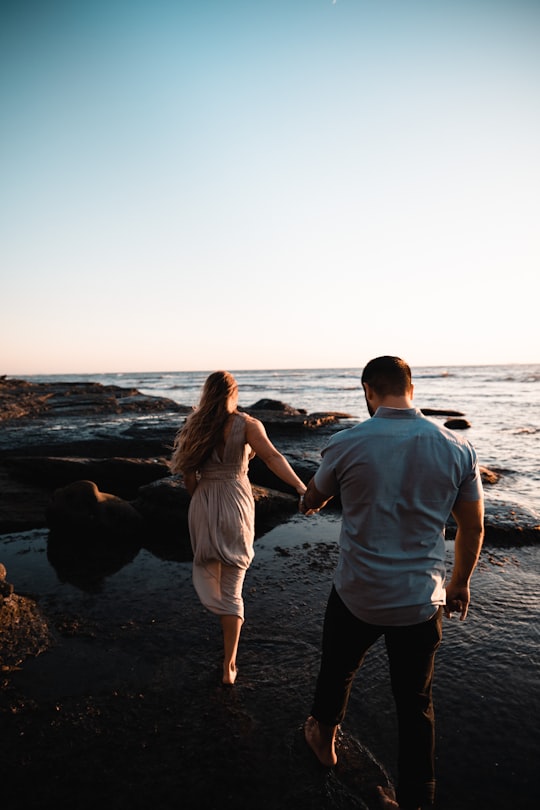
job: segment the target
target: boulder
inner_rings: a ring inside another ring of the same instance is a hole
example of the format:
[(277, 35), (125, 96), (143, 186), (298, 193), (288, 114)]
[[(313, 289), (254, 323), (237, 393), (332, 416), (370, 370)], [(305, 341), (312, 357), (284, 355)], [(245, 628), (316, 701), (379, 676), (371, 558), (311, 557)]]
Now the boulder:
[(5, 566), (0, 562), (0, 606), (5, 599), (9, 599), (12, 595), (14, 590), (13, 585), (7, 582), (6, 578), (7, 576), (7, 572)]
[(445, 421), (444, 426), (449, 429), (454, 430), (462, 430), (467, 429), (471, 427), (471, 423), (467, 420), (462, 418), (453, 418)]
[(266, 411), (279, 412), (282, 414), (290, 416), (298, 416), (306, 413), (305, 409), (297, 409), (284, 402), (267, 398), (262, 398), (245, 410), (248, 411)]
[(131, 504), (117, 496), (100, 491), (95, 483), (89, 480), (78, 480), (56, 490), (46, 510), (46, 521), (51, 530), (62, 533), (83, 532), (87, 534), (99, 533), (122, 534), (131, 533), (139, 527), (141, 517), (139, 513)]
[(494, 498), (485, 501), (485, 544), (502, 547), (510, 547), (530, 545), (536, 545), (540, 543), (540, 516), (535, 512), (521, 505)]
[[(138, 498), (131, 504), (139, 512), (147, 526), (152, 528), (151, 535), (163, 539), (172, 537), (188, 539), (188, 513), (190, 497), (185, 487), (181, 476), (175, 474), (139, 488)], [(257, 537), (287, 519), (297, 511), (298, 503), (297, 497), (283, 492), (252, 484), (252, 488), (255, 504), (255, 527)], [(145, 545), (153, 551), (153, 543), (148, 534), (145, 538)], [(191, 556), (191, 546), (188, 552)]]
[(320, 412), (308, 414), (305, 409), (297, 409), (280, 401), (269, 399), (262, 399), (248, 407), (239, 409), (260, 420), (264, 425), (268, 433), (273, 436), (282, 432), (314, 430), (321, 427), (338, 425), (340, 420), (353, 418), (350, 414), (338, 412)]
[[(485, 499), (485, 508), (484, 527), (485, 533), (484, 542), (485, 546), (502, 547), (519, 547), (531, 545), (536, 545), (540, 543), (540, 517), (538, 513), (521, 505), (504, 501), (495, 497)], [(448, 521), (446, 534), (447, 540), (454, 540), (456, 531), (456, 525), (452, 516)]]
[(0, 671), (5, 673), (11, 670), (17, 670), (26, 658), (37, 656), (48, 649), (53, 642), (53, 636), (46, 619), (42, 614), (35, 600), (13, 593), (9, 597), (0, 601)]
[(498, 483), (501, 477), (501, 473), (498, 471), (484, 467), (485, 466), (479, 466), (482, 482), (485, 485), (494, 485)]
[(463, 417), (464, 413), (456, 410), (446, 409), (421, 408), (422, 413), (427, 416), (448, 416)]

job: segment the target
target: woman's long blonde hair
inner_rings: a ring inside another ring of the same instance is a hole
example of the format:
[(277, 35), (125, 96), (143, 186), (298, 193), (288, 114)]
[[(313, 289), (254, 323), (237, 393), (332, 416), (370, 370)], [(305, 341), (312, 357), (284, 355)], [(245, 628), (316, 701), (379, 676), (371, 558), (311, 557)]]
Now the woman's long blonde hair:
[(207, 378), (204, 384), (199, 404), (195, 411), (187, 419), (183, 426), (176, 435), (170, 464), (171, 472), (176, 473), (192, 473), (199, 469), (222, 439), (225, 424), (231, 413), (228, 409), (230, 398), (237, 392), (238, 388), (235, 378), (228, 371), (216, 371)]

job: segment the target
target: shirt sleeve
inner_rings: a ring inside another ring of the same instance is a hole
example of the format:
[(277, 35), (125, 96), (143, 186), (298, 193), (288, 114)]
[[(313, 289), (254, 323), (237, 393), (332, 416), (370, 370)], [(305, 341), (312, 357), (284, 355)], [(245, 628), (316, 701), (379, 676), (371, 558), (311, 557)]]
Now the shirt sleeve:
[(334, 455), (330, 444), (321, 453), (322, 459), (321, 463), (314, 477), (314, 484), (318, 491), (323, 495), (329, 497), (337, 494), (339, 489), (335, 470), (334, 459)]
[(470, 459), (469, 470), (460, 485), (458, 495), (455, 501), (467, 501), (469, 502), (483, 500), (483, 489), (480, 471), (475, 450), (470, 444), (468, 447), (470, 455)]

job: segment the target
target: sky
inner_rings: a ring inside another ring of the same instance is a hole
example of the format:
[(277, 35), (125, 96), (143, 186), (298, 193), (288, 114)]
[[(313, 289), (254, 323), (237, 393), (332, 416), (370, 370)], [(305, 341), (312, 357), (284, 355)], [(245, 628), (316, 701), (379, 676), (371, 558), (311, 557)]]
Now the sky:
[(2, 0), (0, 14), (0, 375), (235, 369), (357, 367), (378, 354), (401, 355), (413, 366), (540, 362), (538, 287), (540, 264), (540, 0), (21, 0)]

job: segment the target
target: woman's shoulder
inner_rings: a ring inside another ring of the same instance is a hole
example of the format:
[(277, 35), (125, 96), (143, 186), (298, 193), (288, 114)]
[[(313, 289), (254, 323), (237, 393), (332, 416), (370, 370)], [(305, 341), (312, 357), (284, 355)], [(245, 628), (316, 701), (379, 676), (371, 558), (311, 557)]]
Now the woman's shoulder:
[(251, 426), (255, 426), (262, 425), (261, 421), (249, 414), (238, 410), (237, 414), (243, 421), (247, 428)]
[(251, 443), (257, 441), (261, 436), (266, 434), (266, 432), (262, 421), (244, 412), (239, 412), (239, 416), (242, 418), (246, 437)]

